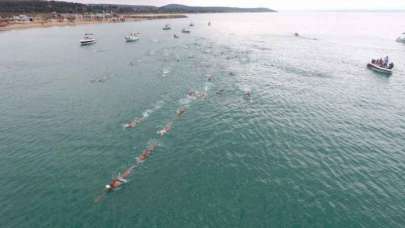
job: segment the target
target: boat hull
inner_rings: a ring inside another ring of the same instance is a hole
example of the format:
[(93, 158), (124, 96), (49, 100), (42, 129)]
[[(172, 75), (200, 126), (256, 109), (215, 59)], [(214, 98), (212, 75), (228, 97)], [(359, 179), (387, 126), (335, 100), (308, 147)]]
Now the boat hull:
[(368, 65), (367, 63), (367, 68), (375, 72), (387, 75), (391, 75), (392, 74), (392, 70), (390, 69), (380, 67), (377, 65), (370, 63)]
[(139, 40), (139, 38), (131, 38), (127, 37), (129, 38), (125, 38), (126, 42), (134, 42)]
[(399, 39), (398, 37), (396, 41), (400, 43), (405, 43), (405, 37), (399, 37)]
[(97, 42), (94, 40), (81, 40), (80, 42), (81, 46), (85, 46), (94, 44)]

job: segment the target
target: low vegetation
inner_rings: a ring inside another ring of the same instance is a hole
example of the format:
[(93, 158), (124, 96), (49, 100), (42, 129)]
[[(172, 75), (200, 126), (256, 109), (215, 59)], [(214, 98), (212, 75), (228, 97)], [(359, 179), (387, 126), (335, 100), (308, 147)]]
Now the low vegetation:
[(3, 15), (29, 14), (48, 13), (58, 13), (81, 14), (89, 13), (93, 14), (98, 13), (115, 13), (119, 14), (138, 13), (212, 13), (235, 12), (274, 12), (273, 10), (265, 8), (244, 8), (222, 7), (194, 7), (172, 4), (160, 7), (150, 6), (125, 5), (109, 4), (85, 4), (68, 2), (58, 1), (28, 0), (0, 0), (0, 14)]

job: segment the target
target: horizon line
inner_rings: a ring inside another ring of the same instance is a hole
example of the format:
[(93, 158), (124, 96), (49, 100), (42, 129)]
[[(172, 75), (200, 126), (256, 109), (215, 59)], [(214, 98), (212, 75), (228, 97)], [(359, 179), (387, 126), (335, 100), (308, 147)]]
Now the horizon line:
[[(228, 6), (218, 5), (204, 6), (200, 5), (186, 4), (170, 3), (161, 5), (143, 4), (134, 4), (128, 3), (130, 4), (120, 3), (84, 3), (73, 0), (55, 0), (57, 1), (61, 1), (77, 3), (92, 5), (112, 5), (135, 6), (148, 6), (161, 7), (169, 5), (180, 5), (192, 7), (219, 7), (234, 8), (249, 9), (260, 8), (274, 10), (278, 12), (298, 11), (305, 12), (303, 11), (312, 12), (357, 12), (362, 12), (360, 11), (367, 12), (365, 11), (372, 12), (379, 12), (377, 11), (386, 12), (400, 12), (405, 11), (405, 8), (397, 9), (386, 9), (365, 8), (343, 9), (336, 8), (326, 9), (293, 9), (295, 8), (289, 9), (276, 9), (271, 7), (257, 6), (244, 7), (236, 6)], [(56, 1), (54, 0), (45, 0), (48, 1)]]

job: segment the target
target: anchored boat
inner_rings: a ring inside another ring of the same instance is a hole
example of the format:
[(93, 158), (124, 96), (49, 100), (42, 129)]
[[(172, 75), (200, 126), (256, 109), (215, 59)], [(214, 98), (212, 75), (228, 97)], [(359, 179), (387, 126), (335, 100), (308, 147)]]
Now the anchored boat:
[(183, 28), (182, 31), (182, 33), (186, 33), (187, 34), (191, 33), (191, 31), (185, 28)]
[(405, 43), (405, 33), (403, 33), (395, 40), (398, 42)]
[(389, 67), (384, 67), (379, 65), (375, 63), (368, 63), (367, 66), (367, 68), (376, 72), (379, 73), (387, 75), (391, 75), (392, 73), (393, 63), (390, 64), (391, 68)]
[(96, 38), (95, 40), (94, 34), (90, 33), (86, 33), (82, 39), (80, 40), (80, 44), (83, 46), (90, 45), (96, 43)]
[(139, 40), (138, 33), (132, 33), (130, 34), (125, 37), (125, 41), (128, 42), (134, 42)]

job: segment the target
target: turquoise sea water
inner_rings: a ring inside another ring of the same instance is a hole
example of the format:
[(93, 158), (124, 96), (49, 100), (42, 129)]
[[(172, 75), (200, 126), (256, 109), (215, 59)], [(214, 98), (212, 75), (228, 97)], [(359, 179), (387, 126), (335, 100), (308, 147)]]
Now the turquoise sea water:
[[(0, 32), (0, 202), (0, 227), (295, 227), (404, 227), (405, 222), (405, 45), (393, 41), (405, 28), (399, 23), (405, 20), (403, 13), (281, 13), (277, 14), (238, 14), (190, 15), (188, 19), (164, 20)], [(160, 144), (151, 157), (135, 170), (124, 187), (107, 195), (99, 203), (94, 202), (112, 178), (129, 166), (148, 145), (155, 142)], [(368, 71), (365, 66), (369, 59), (389, 55), (396, 65), (391, 78)], [(85, 32), (96, 33), (98, 43), (92, 46), (80, 47), (78, 41)], [(122, 38), (131, 32), (142, 32), (140, 42), (126, 44)], [(134, 118), (144, 116), (146, 120), (134, 129), (125, 129), (121, 126)], [(190, 89), (209, 93), (207, 99), (192, 99), (186, 95)], [(173, 131), (161, 138), (156, 132), (173, 120)], [(178, 32), (191, 21), (195, 24), (189, 36)], [(188, 112), (176, 120), (176, 109), (186, 106)], [(166, 32), (160, 29), (169, 22), (174, 30)], [(244, 96), (245, 91), (251, 91), (251, 98)], [(293, 32), (299, 32), (303, 37), (294, 37)], [(181, 39), (172, 39), (175, 31)]]

